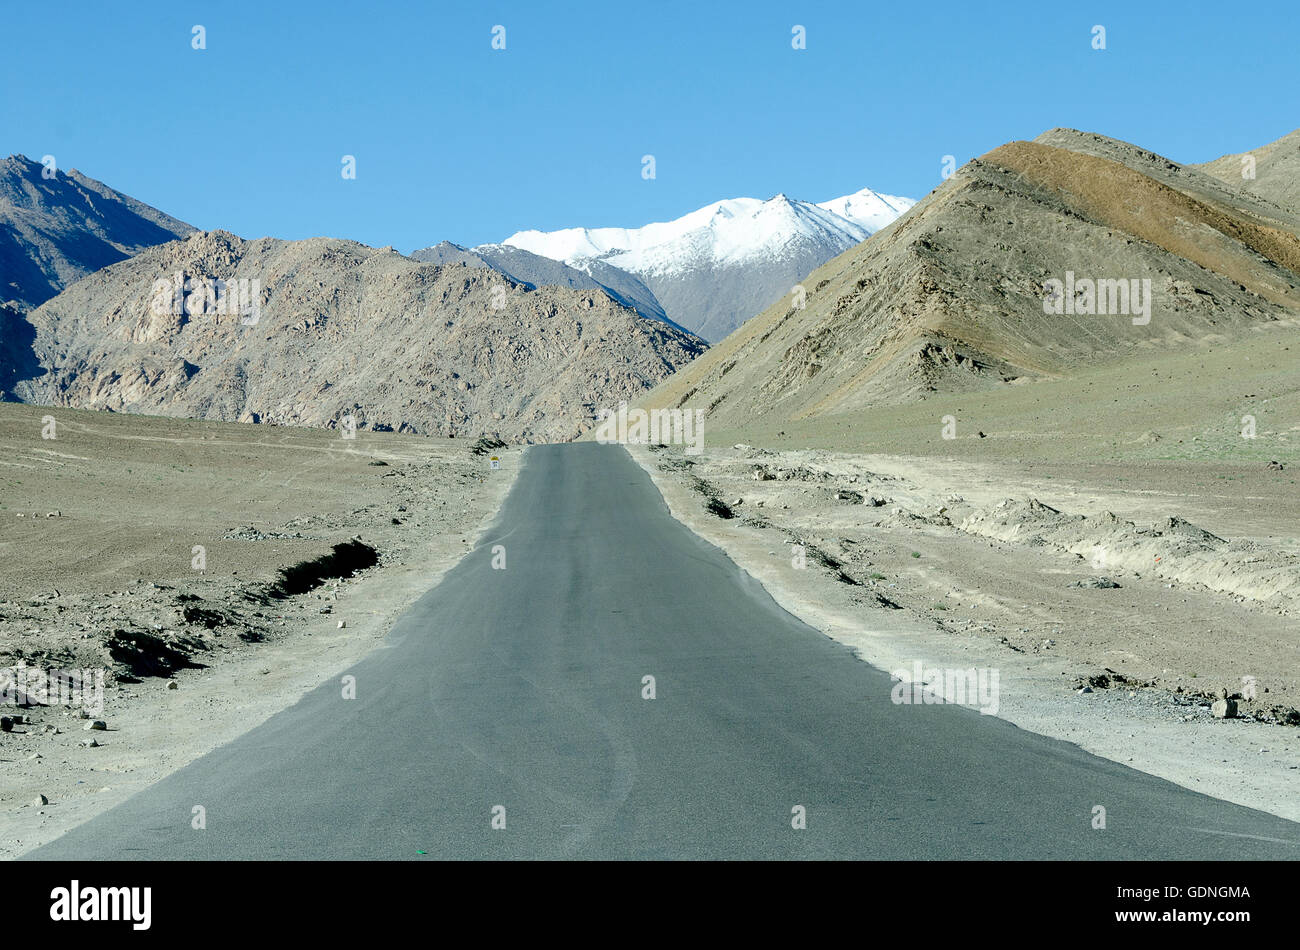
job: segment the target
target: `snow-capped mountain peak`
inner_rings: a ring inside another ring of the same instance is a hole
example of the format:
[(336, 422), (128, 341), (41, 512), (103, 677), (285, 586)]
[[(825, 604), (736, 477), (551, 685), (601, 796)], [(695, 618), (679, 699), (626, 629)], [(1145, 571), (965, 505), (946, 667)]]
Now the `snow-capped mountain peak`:
[[(611, 259), (615, 254), (621, 258), (620, 266), (636, 268), (644, 258), (662, 262), (671, 253), (647, 253), (675, 241), (694, 248), (706, 242), (728, 258), (740, 257), (797, 237), (800, 231), (810, 234), (827, 231), (852, 239), (856, 243), (897, 218), (915, 203), (910, 199), (880, 194), (868, 189), (814, 205), (779, 193), (765, 201), (745, 197), (718, 201), (670, 221), (653, 223), (637, 228), (570, 228), (547, 232), (532, 230), (517, 232), (502, 243), (570, 264), (589, 258)], [(703, 228), (718, 232), (706, 241), (682, 239)], [(781, 234), (782, 227), (789, 227), (789, 233)]]
[(584, 270), (593, 259), (632, 274), (649, 288), (672, 320), (714, 341), (777, 299), (811, 271), (891, 222), (915, 204), (912, 200), (863, 190), (816, 205), (779, 193), (766, 200), (743, 197), (714, 202), (671, 221), (653, 223), (637, 228), (571, 228), (548, 232), (529, 230), (513, 234), (502, 243)]
[(819, 207), (865, 227), (872, 233), (886, 226), (911, 208), (917, 202), (907, 198), (880, 194), (865, 188), (852, 194), (820, 203)]

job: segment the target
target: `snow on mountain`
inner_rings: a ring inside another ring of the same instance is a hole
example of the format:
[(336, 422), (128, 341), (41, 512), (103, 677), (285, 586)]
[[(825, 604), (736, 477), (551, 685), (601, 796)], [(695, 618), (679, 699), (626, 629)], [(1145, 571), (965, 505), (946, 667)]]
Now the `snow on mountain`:
[(819, 207), (866, 228), (872, 233), (885, 227), (917, 203), (909, 198), (880, 194), (865, 188), (858, 192), (818, 204)]
[[(570, 228), (547, 232), (531, 230), (517, 232), (502, 243), (569, 264), (589, 258), (608, 259), (618, 253), (621, 265), (635, 270), (643, 260), (662, 261), (669, 255), (659, 250), (675, 243), (687, 248), (714, 246), (720, 259), (736, 260), (787, 240), (799, 233), (833, 233), (857, 243), (888, 224), (915, 204), (911, 199), (879, 194), (868, 188), (858, 192), (815, 205), (779, 194), (766, 201), (745, 197), (718, 201), (669, 222), (652, 223), (639, 228)], [(695, 237), (698, 230), (711, 232), (706, 237)]]
[(715, 343), (750, 317), (766, 308), (812, 270), (892, 222), (915, 203), (911, 200), (864, 190), (816, 205), (779, 194), (765, 201), (744, 197), (715, 202), (672, 221), (652, 223), (639, 228), (571, 228), (548, 232), (532, 230), (518, 232), (505, 240), (504, 244), (583, 269), (595, 260), (632, 274), (651, 290), (671, 320)]
[(602, 258), (612, 252), (636, 252), (672, 242), (695, 230), (709, 227), (717, 221), (725, 221), (751, 213), (764, 203), (756, 199), (739, 198), (716, 202), (668, 222), (652, 223), (639, 228), (571, 228), (548, 232), (532, 230), (518, 232), (502, 242), (545, 257), (568, 262), (589, 258)]
[(708, 261), (716, 264), (739, 264), (751, 259), (773, 260), (780, 257), (786, 249), (802, 242), (847, 248), (867, 238), (871, 231), (830, 211), (779, 194), (765, 202), (741, 199), (753, 203), (742, 208), (739, 201), (720, 203), (707, 223), (684, 230), (673, 239), (659, 243), (641, 242), (624, 250), (611, 250), (603, 260), (639, 275), (650, 273), (662, 275), (684, 272)]

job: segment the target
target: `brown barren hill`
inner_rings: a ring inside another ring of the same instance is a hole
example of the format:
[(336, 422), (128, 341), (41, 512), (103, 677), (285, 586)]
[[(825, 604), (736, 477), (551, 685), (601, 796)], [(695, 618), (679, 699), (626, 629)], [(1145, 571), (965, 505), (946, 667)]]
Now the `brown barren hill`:
[(1206, 165), (1181, 164), (1133, 144), (1094, 133), (1065, 128), (1056, 128), (1043, 133), (1034, 139), (1034, 143), (1094, 156), (1119, 163), (1201, 201), (1229, 207), (1262, 223), (1274, 225), (1293, 233), (1300, 231), (1300, 209), (1284, 207), (1262, 195), (1236, 187), (1232, 181), (1209, 173)]
[[(359, 428), (450, 436), (489, 434), (514, 441), (574, 439), (591, 426), (600, 408), (637, 396), (706, 348), (698, 338), (621, 306), (599, 291), (549, 287), (530, 289), (488, 270), (420, 263), (388, 250), (336, 239), (246, 241), (218, 230), (159, 246), (83, 279), (27, 316), (31, 351), (10, 385), (17, 399), (31, 403), (218, 420), (334, 427), (350, 414)], [(229, 286), (224, 304), (202, 290), (218, 278)], [(158, 294), (169, 283), (191, 283), (191, 291)]]
[[(1236, 210), (1196, 199), (1116, 162), (1029, 142), (1014, 142), (989, 152), (983, 160), (1019, 173), (1029, 182), (1056, 192), (1092, 221), (1111, 226), (1249, 286), (1275, 302), (1294, 306), (1300, 303), (1300, 291), (1293, 285), (1300, 271), (1300, 237), (1277, 228), (1258, 224)], [(1281, 265), (1281, 273), (1274, 275), (1259, 259)]]
[[(984, 390), (1074, 374), (1147, 351), (1239, 337), (1265, 327), (1294, 323), (1300, 315), (1300, 219), (1233, 191), (1208, 175), (1118, 141), (1065, 129), (1045, 135), (1083, 150), (1026, 142), (1011, 143), (967, 164), (898, 221), (810, 274), (802, 284), (807, 298), (789, 297), (753, 319), (654, 390), (645, 406), (703, 408), (717, 430), (751, 423), (812, 418), (950, 392)], [(1090, 280), (1149, 282), (1149, 322), (1131, 313), (1044, 312), (1048, 281), (1066, 281), (1069, 275)]]

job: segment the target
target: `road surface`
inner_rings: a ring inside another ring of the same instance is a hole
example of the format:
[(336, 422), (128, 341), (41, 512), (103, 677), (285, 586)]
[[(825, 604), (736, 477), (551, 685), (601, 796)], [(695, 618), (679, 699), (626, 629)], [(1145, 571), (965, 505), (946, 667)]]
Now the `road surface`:
[[(575, 444), (529, 448), (516, 484), (482, 543), (398, 621), (385, 644), (348, 672), (356, 678), (356, 698), (344, 699), (341, 680), (332, 680), (262, 725), (29, 855), (41, 859), (313, 859), (546, 858), (1221, 859), (1300, 858), (1300, 824), (1215, 800), (957, 706), (894, 705), (889, 677), (783, 611), (750, 576), (671, 517), (653, 483), (619, 446)], [(195, 805), (205, 809), (206, 829), (191, 827)], [(1106, 829), (1092, 828), (1096, 805), (1106, 809)]]

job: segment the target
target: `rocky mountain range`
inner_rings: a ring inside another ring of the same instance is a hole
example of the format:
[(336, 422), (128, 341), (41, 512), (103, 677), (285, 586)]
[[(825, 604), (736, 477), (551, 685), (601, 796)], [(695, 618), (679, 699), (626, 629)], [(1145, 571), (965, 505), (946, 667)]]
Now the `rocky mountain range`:
[[(31, 402), (216, 419), (332, 426), (351, 414), (361, 427), (543, 441), (573, 438), (590, 429), (598, 410), (624, 399), (707, 409), (716, 422), (831, 414), (953, 390), (995, 387), (1059, 375), (1144, 349), (1231, 338), (1272, 322), (1296, 320), (1300, 308), (1300, 209), (1293, 187), (1300, 162), (1300, 132), (1246, 154), (1185, 166), (1125, 142), (1057, 128), (1030, 142), (1012, 142), (967, 164), (919, 204), (866, 191), (815, 205), (785, 197), (721, 201), (671, 222), (637, 228), (520, 232), (503, 243), (469, 249), (445, 242), (407, 257), (343, 240), (245, 241), (224, 231), (203, 233), (72, 171), (45, 179), (39, 163), (13, 157), (4, 164), (0, 261), (13, 299), (0, 304), (0, 395)], [(257, 316), (218, 307), (207, 282), (216, 278), (243, 286)], [(160, 312), (154, 302), (157, 281), (197, 281)], [(685, 325), (716, 336), (744, 323), (710, 351)], [(90, 275), (28, 313), (29, 306), (91, 269)], [(149, 247), (178, 231), (191, 236)]]
[(572, 439), (590, 427), (599, 409), (638, 395), (706, 349), (703, 341), (661, 321), (645, 317), (590, 288), (532, 287), (464, 262), (429, 264), (346, 240), (247, 240), (215, 230), (157, 246), (88, 276), (22, 318), (5, 383), (12, 397), (33, 403), (206, 419), (338, 427), (351, 415), (357, 427), (454, 436), (493, 435), (516, 442)]
[[(803, 281), (809, 292), (803, 308), (787, 296), (651, 392), (645, 405), (705, 408), (715, 428), (752, 421), (811, 418), (958, 390), (992, 388), (1062, 375), (1147, 350), (1239, 338), (1259, 328), (1300, 319), (1300, 211), (1287, 189), (1296, 133), (1258, 151), (1260, 174), (1252, 184), (1179, 163), (1121, 141), (1068, 129), (1054, 129), (1032, 141), (1011, 142), (965, 165), (902, 218), (814, 271)], [(1233, 156), (1210, 166), (1240, 169)]]

